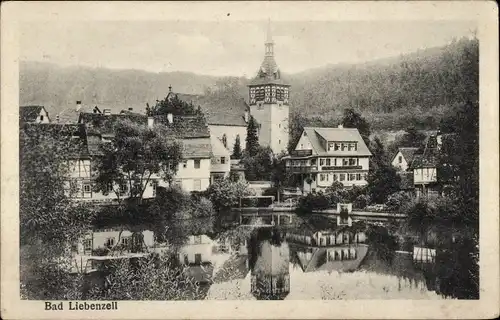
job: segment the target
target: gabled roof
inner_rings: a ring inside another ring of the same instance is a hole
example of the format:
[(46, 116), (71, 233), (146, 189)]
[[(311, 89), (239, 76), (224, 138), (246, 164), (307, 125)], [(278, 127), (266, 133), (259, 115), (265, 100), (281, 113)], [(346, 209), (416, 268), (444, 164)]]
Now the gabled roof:
[(191, 159), (196, 158), (210, 158), (211, 154), (211, 144), (209, 138), (198, 138), (194, 139), (182, 139), (183, 153), (182, 152), (183, 158), (187, 158)]
[(178, 138), (188, 139), (193, 138), (209, 138), (210, 136), (209, 130), (206, 121), (204, 117), (200, 115), (192, 116), (179, 116), (173, 115), (173, 122), (169, 123), (166, 116), (154, 116), (155, 121), (165, 125), (167, 134), (174, 136)]
[(217, 156), (230, 156), (230, 151), (225, 147), (224, 146), (221, 140), (217, 137), (213, 135), (211, 135), (210, 138), (212, 149), (212, 155)]
[(86, 129), (84, 125), (76, 124), (63, 124), (47, 123), (43, 124), (31, 123), (24, 123), (21, 128), (25, 134), (33, 136), (33, 135), (37, 135), (41, 137), (49, 137), (61, 143), (65, 143), (67, 146), (68, 157), (73, 158), (87, 157), (90, 155), (88, 149), (86, 135)]
[(411, 164), (413, 160), (415, 154), (418, 152), (419, 148), (413, 147), (400, 147), (399, 149), (398, 147), (398, 151), (392, 158), (393, 161), (399, 152), (402, 154), (408, 164)]
[[(313, 152), (318, 155), (326, 155), (349, 156), (370, 156), (372, 155), (361, 136), (356, 128), (336, 128), (314, 127), (304, 127), (304, 132), (309, 139), (313, 148)], [(320, 141), (320, 137), (328, 141), (336, 141), (357, 142), (357, 151), (335, 151), (327, 152), (327, 151)]]
[(42, 109), (44, 110), (46, 109), (42, 106), (21, 106), (19, 110), (19, 116), (20, 122), (35, 122)]
[(438, 144), (436, 135), (432, 135), (427, 137), (424, 150), (422, 154), (415, 155), (412, 162), (410, 166), (411, 169), (420, 168), (433, 168), (437, 166), (438, 162)]

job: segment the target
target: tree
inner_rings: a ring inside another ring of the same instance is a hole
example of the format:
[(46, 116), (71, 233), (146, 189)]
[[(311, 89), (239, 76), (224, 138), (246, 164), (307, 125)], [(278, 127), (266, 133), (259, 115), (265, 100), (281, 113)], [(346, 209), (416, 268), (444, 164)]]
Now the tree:
[(175, 174), (182, 155), (181, 145), (174, 139), (165, 134), (161, 125), (150, 129), (145, 125), (132, 122), (130, 119), (116, 121), (114, 129), (115, 136), (112, 142), (100, 145), (101, 156), (95, 158), (94, 189), (104, 194), (115, 193), (118, 205), (114, 209), (120, 218), (116, 220), (122, 222), (117, 244), (119, 244), (122, 231), (126, 226), (134, 231), (138, 221), (144, 221), (142, 201), (144, 193), (152, 179), (159, 179), (170, 183)]
[(414, 126), (410, 126), (404, 134), (397, 136), (394, 142), (390, 145), (388, 154), (392, 155), (396, 154), (398, 148), (403, 147), (409, 147), (422, 148), (427, 135), (417, 130)]
[(278, 203), (280, 200), (280, 195), (283, 191), (283, 187), (289, 186), (293, 178), (293, 174), (288, 170), (286, 170), (286, 161), (282, 158), (287, 154), (281, 153), (272, 159), (271, 178), (273, 185), (276, 190), (276, 196)]
[(65, 190), (68, 178), (68, 160), (77, 155), (82, 151), (83, 144), (80, 139), (72, 139), (74, 135), (79, 133), (76, 126), (26, 124), (20, 128), (19, 145), (19, 154), (20, 166), (19, 170), (20, 202), (20, 270), (21, 294), (24, 298), (42, 300), (51, 299), (79, 299), (81, 280), (69, 274), (70, 246), (85, 232), (90, 229), (95, 213), (91, 208), (72, 201), (68, 196), (70, 190)]
[(342, 123), (345, 128), (357, 128), (360, 134), (367, 145), (369, 144), (369, 138), (371, 133), (370, 129), (370, 125), (368, 123), (360, 114), (356, 112), (352, 109), (344, 109), (344, 115), (342, 119)]
[(387, 165), (389, 162), (389, 160), (385, 151), (384, 145), (383, 144), (379, 137), (375, 137), (369, 144), (370, 148), (371, 153), (372, 151), (372, 156), (370, 160), (370, 166), (372, 171), (377, 170), (377, 168)]
[(368, 181), (368, 191), (373, 202), (378, 204), (382, 204), (386, 202), (389, 195), (399, 190), (400, 182), (400, 178), (396, 171), (392, 166), (386, 165), (382, 165), (368, 174), (367, 183)]
[(241, 161), (245, 169), (245, 175), (246, 179), (250, 181), (261, 180), (267, 180), (271, 179), (273, 168), (273, 162), (274, 156), (271, 147), (265, 147), (257, 146), (254, 154), (252, 156), (246, 149), (243, 153)]
[(232, 159), (240, 159), (242, 155), (241, 145), (240, 138), (239, 134), (238, 134), (235, 139), (235, 142), (233, 148)]
[(247, 184), (241, 181), (233, 182), (228, 179), (217, 181), (210, 185), (206, 192), (207, 195), (217, 212), (222, 212), (238, 206), (240, 197), (251, 195), (252, 193), (248, 188)]
[(147, 104), (146, 111), (148, 116), (166, 115), (170, 113), (174, 115), (197, 115), (201, 113), (200, 109), (195, 107), (192, 103), (188, 103), (178, 98), (177, 94), (173, 94), (169, 100), (166, 96), (163, 100), (157, 100), (155, 106), (151, 107)]
[(250, 118), (247, 127), (247, 133), (245, 150), (248, 154), (248, 155), (252, 157), (256, 155), (258, 153), (259, 149), (258, 133), (257, 128), (257, 124), (253, 116), (250, 116)]

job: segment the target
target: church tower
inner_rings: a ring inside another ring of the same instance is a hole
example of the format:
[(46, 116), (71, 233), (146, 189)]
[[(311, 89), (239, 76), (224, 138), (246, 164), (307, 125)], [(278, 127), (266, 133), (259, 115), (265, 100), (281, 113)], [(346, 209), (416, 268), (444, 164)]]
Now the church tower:
[(265, 42), (265, 56), (257, 75), (249, 85), (249, 100), (250, 112), (259, 125), (259, 143), (263, 146), (270, 146), (275, 154), (286, 151), (289, 138), (289, 91), (290, 85), (286, 84), (281, 78), (280, 71), (274, 59), (274, 43), (272, 39), (270, 21), (269, 21), (267, 34), (267, 38)]

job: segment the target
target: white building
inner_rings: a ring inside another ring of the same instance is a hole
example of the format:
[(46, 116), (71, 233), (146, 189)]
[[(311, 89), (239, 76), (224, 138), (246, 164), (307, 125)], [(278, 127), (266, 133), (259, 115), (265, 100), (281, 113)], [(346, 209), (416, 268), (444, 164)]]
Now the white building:
[(230, 173), (231, 165), (230, 153), (228, 149), (225, 148), (221, 140), (212, 134), (210, 138), (212, 150), (211, 161), (210, 173), (211, 177), (211, 183), (217, 180), (228, 178)]
[(206, 235), (190, 235), (186, 243), (180, 248), (179, 253), (179, 261), (187, 265), (190, 264), (201, 264), (205, 263), (212, 262), (212, 256), (214, 245), (214, 243), (212, 239)]
[(417, 151), (418, 151), (418, 148), (410, 147), (400, 147), (395, 155), (392, 159), (391, 162), (392, 166), (400, 171), (407, 171), (409, 168)]
[(344, 128), (340, 126), (336, 128), (305, 127), (300, 138), (291, 155), (286, 157), (286, 167), (288, 171), (296, 175), (298, 183), (304, 192), (318, 191), (326, 188), (330, 186), (335, 182), (339, 182), (346, 186), (362, 186), (367, 184), (366, 180), (369, 169), (369, 161), (371, 153), (357, 129), (353, 128)]

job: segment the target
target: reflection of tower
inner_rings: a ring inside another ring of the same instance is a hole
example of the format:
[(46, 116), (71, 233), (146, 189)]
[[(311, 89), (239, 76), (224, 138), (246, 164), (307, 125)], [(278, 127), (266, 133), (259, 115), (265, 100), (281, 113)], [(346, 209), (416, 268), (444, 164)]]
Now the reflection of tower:
[(270, 22), (269, 23), (267, 37), (265, 44), (265, 52), (264, 59), (259, 69), (257, 76), (249, 85), (249, 104), (251, 114), (259, 124), (259, 143), (264, 146), (270, 146), (274, 153), (278, 153), (286, 150), (288, 144), (289, 134), (289, 91), (290, 85), (286, 84), (281, 78), (280, 71), (274, 58), (274, 42), (272, 38)]
[(252, 235), (248, 244), (249, 258), (249, 266), (251, 270), (251, 292), (258, 300), (282, 300), (290, 293), (290, 281), (289, 266), (290, 256), (288, 244), (284, 239), (284, 237), (277, 228), (264, 227), (255, 230)]

